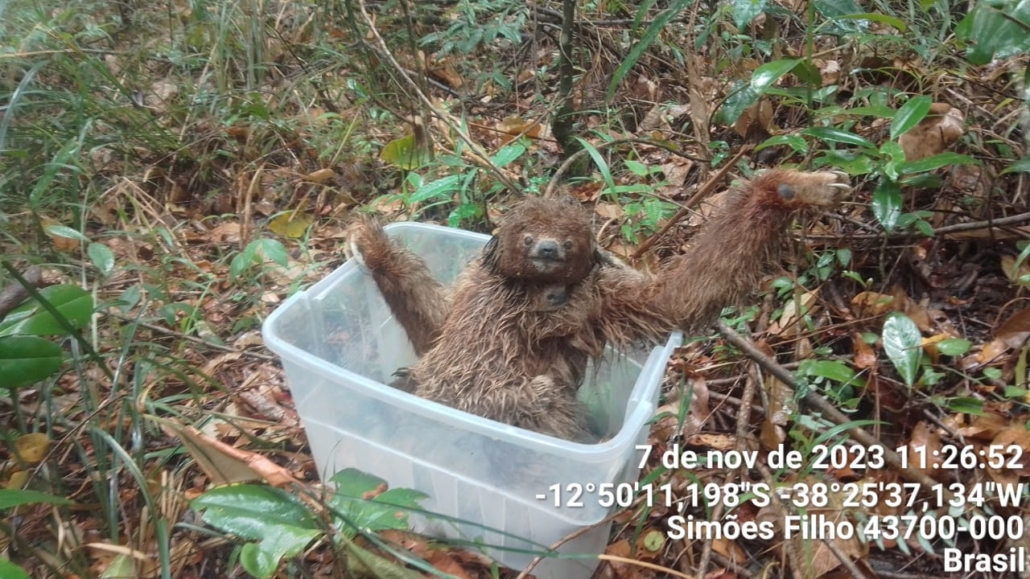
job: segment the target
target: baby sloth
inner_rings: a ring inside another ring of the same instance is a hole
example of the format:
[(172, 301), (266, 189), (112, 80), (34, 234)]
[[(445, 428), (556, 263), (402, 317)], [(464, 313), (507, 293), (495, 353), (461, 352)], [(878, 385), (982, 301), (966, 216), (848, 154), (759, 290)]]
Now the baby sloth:
[(676, 328), (695, 333), (713, 322), (725, 306), (736, 304), (756, 289), (793, 214), (799, 208), (833, 206), (850, 188), (843, 173), (772, 170), (733, 190), (683, 254), (667, 260), (654, 274), (635, 271), (595, 245), (589, 212), (573, 200), (527, 198), (503, 220), (496, 234), (448, 290), (433, 279), (423, 261), (390, 240), (376, 223), (367, 219), (356, 224), (349, 237), (355, 254), (371, 273), (399, 323), (404, 327), (420, 359), (404, 375), (414, 394), (484, 417), (572, 441), (589, 442), (598, 440), (589, 430), (585, 410), (575, 397), (590, 359), (600, 359), (607, 344), (618, 347), (658, 343)]

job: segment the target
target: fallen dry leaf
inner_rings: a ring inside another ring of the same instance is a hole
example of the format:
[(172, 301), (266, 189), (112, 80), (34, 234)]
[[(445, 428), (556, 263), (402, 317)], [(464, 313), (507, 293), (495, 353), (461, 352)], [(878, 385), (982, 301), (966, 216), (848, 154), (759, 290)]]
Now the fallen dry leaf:
[(999, 326), (994, 332), (995, 337), (1003, 342), (1008, 348), (1015, 349), (1022, 347), (1030, 335), (1030, 307), (1015, 313)]
[(965, 119), (961, 111), (946, 103), (933, 103), (926, 117), (914, 128), (899, 137), (899, 144), (904, 152), (908, 162), (929, 157), (943, 152), (963, 135), (965, 131), (964, 124)]

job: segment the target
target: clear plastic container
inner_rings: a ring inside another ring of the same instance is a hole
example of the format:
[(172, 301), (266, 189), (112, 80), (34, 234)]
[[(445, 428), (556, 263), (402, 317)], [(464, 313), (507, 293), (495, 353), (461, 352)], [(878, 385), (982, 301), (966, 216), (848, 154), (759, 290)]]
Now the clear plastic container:
[[(265, 345), (280, 356), (322, 480), (345, 468), (353, 467), (385, 479), (392, 488), (414, 488), (427, 494), (426, 510), (458, 519), (418, 518), (415, 526), (427, 533), (483, 543), (488, 554), (511, 568), (523, 569), (536, 555), (518, 550), (540, 552), (582, 527), (595, 526), (558, 549), (563, 553), (600, 554), (607, 544), (611, 524), (597, 525), (612, 512), (599, 504), (598, 485), (636, 482), (641, 454), (634, 447), (645, 442), (656, 405), (665, 366), (682, 337), (675, 333), (665, 345), (648, 352), (612, 352), (589, 372), (579, 395), (591, 411), (593, 423), (607, 429), (607, 439), (598, 444), (577, 444), (489, 420), (416, 397), (387, 385), (396, 369), (410, 365), (417, 359), (403, 329), (396, 323), (369, 274), (352, 259), (308, 290), (289, 298), (263, 324)], [(490, 238), (484, 235), (426, 224), (399, 223), (386, 226), (387, 233), (421, 256), (438, 279), (449, 284)], [(590, 577), (598, 559), (546, 559), (534, 570), (539, 579), (573, 579)], [(570, 506), (569, 484), (582, 485), (581, 506)], [(555, 507), (554, 485), (560, 485), (562, 506)]]

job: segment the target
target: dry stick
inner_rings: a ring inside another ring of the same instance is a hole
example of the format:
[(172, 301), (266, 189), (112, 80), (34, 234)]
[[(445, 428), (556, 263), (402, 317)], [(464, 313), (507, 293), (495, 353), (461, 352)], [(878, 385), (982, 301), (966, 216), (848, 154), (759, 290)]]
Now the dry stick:
[[(746, 380), (744, 391), (741, 398), (741, 403), (739, 407), (736, 428), (736, 450), (741, 451), (745, 450), (743, 442), (748, 436), (748, 428), (750, 424), (751, 406), (756, 393), (758, 378)], [(713, 541), (706, 541), (704, 545), (697, 575), (701, 577), (705, 577), (711, 558), (713, 545)], [(712, 520), (717, 521), (721, 519), (724, 505), (721, 500), (712, 511)], [(792, 565), (798, 562), (792, 561)]]
[[(14, 283), (0, 291), (0, 320), (3, 320), (7, 314), (29, 297), (29, 292), (21, 283)], [(28, 269), (23, 276), (28, 283), (35, 287), (39, 287), (42, 283), (42, 272), (41, 268), (35, 266)]]
[(647, 251), (679, 221), (686, 216), (691, 207), (695, 205), (721, 183), (723, 179), (736, 165), (745, 154), (751, 150), (750, 146), (741, 149), (732, 159), (716, 172), (694, 195), (690, 197), (680, 210), (655, 234), (644, 241), (632, 255), (632, 259), (637, 259)]
[(855, 579), (865, 579), (866, 575), (862, 573), (852, 560), (850, 556), (845, 553), (830, 540), (821, 539), (822, 542), (833, 554), (849, 572)]
[[(986, 229), (993, 229), (1022, 223), (1030, 222), (1030, 212), (1006, 217), (981, 221), (955, 224), (934, 229), (935, 236), (945, 234)], [(917, 232), (897, 233), (888, 235), (880, 234), (856, 235), (849, 235), (848, 238), (854, 240), (873, 240), (877, 239), (900, 240), (922, 236)], [(808, 239), (839, 239), (841, 236), (819, 235), (807, 235)]]
[(461, 130), (460, 126), (452, 121), (447, 114), (433, 106), (432, 102), (420, 89), (418, 85), (408, 74), (395, 58), (376, 28), (367, 10), (364, 0), (359, 0), (358, 5), (365, 22), (378, 45), (378, 49), (392, 66), (400, 77), (408, 84), (410, 89), (415, 93), (423, 105), (460, 137), (471, 149), (477, 158), (475, 160), (492, 173), (509, 189), (515, 193), (522, 189), (490, 160), (485, 151), (473, 140)]
[[(674, 146), (649, 139), (637, 138), (623, 138), (598, 144), (593, 147), (598, 151), (600, 151), (610, 147), (622, 144), (634, 143), (657, 147), (679, 156), (693, 161), (707, 163), (711, 161), (694, 157), (681, 151)], [(551, 197), (558, 183), (575, 161), (584, 155), (590, 154), (586, 148), (575, 153), (567, 158), (552, 176), (542, 196), (545, 197)]]
[(136, 318), (116, 313), (108, 312), (98, 312), (104, 317), (113, 317), (123, 321), (128, 322), (150, 331), (168, 336), (202, 345), (212, 349), (228, 353), (234, 353), (268, 362), (276, 362), (276, 357), (247, 350), (239, 349), (207, 341), (201, 338), (172, 330), (156, 325), (141, 321)]
[[(765, 370), (797, 391), (798, 386), (792, 374), (759, 350), (755, 345), (731, 328), (724, 321), (719, 320), (716, 325), (718, 330), (727, 341), (742, 351)], [(847, 430), (852, 439), (867, 447), (879, 446), (883, 448), (883, 455), (886, 463), (909, 481), (915, 482), (929, 489), (937, 483), (928, 476), (903, 465), (899, 455), (884, 445), (875, 437), (858, 427), (852, 427)], [(808, 405), (815, 408), (832, 421), (841, 425), (853, 422), (824, 398), (814, 392), (808, 392), (804, 399)], [(951, 492), (944, 490), (946, 498), (951, 499)]]

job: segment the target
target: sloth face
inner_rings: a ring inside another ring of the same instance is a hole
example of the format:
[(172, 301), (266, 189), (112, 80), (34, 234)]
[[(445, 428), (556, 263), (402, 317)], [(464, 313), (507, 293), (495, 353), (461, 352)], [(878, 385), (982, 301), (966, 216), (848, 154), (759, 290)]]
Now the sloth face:
[(560, 199), (527, 198), (507, 216), (488, 245), (484, 255), (485, 263), (491, 272), (511, 280), (552, 284), (557, 286), (573, 284), (584, 279), (598, 262), (591, 224), (591, 216), (578, 202)]

